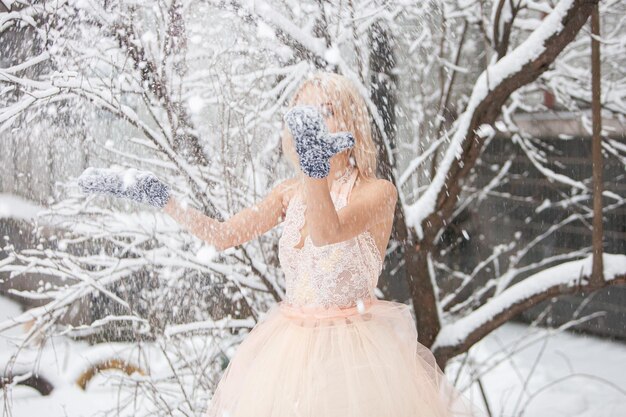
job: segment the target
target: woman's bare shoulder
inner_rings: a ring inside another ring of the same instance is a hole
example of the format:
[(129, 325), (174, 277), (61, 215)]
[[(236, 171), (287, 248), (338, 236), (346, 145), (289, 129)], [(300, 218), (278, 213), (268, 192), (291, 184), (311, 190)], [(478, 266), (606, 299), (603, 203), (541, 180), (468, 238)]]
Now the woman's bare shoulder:
[(386, 179), (380, 178), (363, 178), (360, 182), (359, 187), (355, 187), (358, 191), (358, 192), (368, 196), (377, 195), (380, 193), (388, 198), (397, 198), (397, 191), (396, 187), (394, 183)]

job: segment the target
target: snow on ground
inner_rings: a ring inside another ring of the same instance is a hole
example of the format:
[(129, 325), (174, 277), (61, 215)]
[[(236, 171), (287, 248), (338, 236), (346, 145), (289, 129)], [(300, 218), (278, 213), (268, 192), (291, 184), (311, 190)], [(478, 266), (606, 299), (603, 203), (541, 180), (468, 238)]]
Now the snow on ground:
[[(520, 323), (508, 323), (495, 331), (471, 349), (470, 355), (479, 365), (476, 370), (483, 375), (482, 380), (493, 416), (564, 417), (626, 417), (626, 344), (597, 337), (541, 328), (534, 328)], [(451, 366), (446, 371), (450, 377), (459, 366), (455, 361), (455, 366)], [(479, 405), (483, 403), (473, 390), (472, 397)]]
[[(567, 417), (621, 417), (626, 409), (626, 344), (592, 337), (535, 328), (523, 324), (509, 323), (494, 332), (473, 348), (470, 353), (472, 367), (464, 366), (458, 386), (462, 389), (471, 368), (481, 375), (493, 416)], [(13, 387), (5, 399), (5, 392), (0, 392), (1, 400), (4, 404), (2, 416), (25, 417), (44, 415), (48, 417), (87, 416), (101, 415), (115, 406), (119, 392), (107, 385), (108, 381), (104, 376), (96, 377), (84, 392), (70, 382), (87, 363), (111, 353), (124, 351), (123, 344), (114, 343), (93, 347), (61, 338), (54, 345), (44, 351), (39, 360), (48, 378), (55, 381), (58, 387), (48, 396), (42, 396), (31, 388)], [(15, 346), (8, 338), (18, 336), (23, 330), (18, 327), (0, 335), (0, 360), (3, 365)], [(0, 321), (20, 313), (19, 305), (0, 296)], [(454, 380), (462, 358), (457, 358), (446, 370), (449, 379)], [(477, 388), (473, 388), (468, 394), (476, 403), (483, 404)]]
[[(33, 388), (19, 385), (11, 388), (6, 398), (6, 391), (0, 391), (0, 401), (3, 407), (2, 417), (38, 416), (55, 417), (72, 417), (104, 415), (103, 412), (113, 410), (119, 399), (128, 396), (125, 394), (120, 397), (120, 391), (113, 386), (120, 371), (104, 372), (93, 377), (84, 391), (75, 383), (83, 373), (94, 365), (111, 358), (121, 359), (148, 370), (153, 375), (167, 373), (167, 365), (157, 348), (148, 344), (142, 346), (143, 363), (136, 363), (137, 351), (135, 343), (110, 343), (93, 345), (80, 341), (75, 341), (63, 336), (52, 337), (43, 349), (35, 348), (21, 351), (17, 361), (12, 367), (14, 376), (33, 370), (36, 375), (52, 383), (55, 388), (49, 396), (43, 396)], [(27, 330), (22, 326), (18, 326), (0, 333), (0, 372), (5, 373), (7, 363)], [(0, 321), (17, 316), (21, 313), (20, 305), (0, 295)], [(141, 375), (134, 373), (134, 379), (142, 379)]]

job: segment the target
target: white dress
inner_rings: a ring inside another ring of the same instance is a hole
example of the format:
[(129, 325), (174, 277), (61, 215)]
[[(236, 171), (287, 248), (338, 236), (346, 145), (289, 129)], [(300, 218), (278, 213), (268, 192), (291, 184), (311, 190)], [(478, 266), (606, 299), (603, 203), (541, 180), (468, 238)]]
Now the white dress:
[[(279, 256), (286, 280), (286, 299), (273, 306), (266, 312), (240, 345), (221, 378), (206, 413), (206, 417), (416, 417), (477, 416), (482, 414), (450, 385), (437, 365), (431, 352), (417, 341), (416, 325), (407, 304), (377, 299), (374, 292), (384, 261), (371, 234), (366, 232), (346, 241), (315, 247), (307, 236), (301, 249), (295, 248), (301, 238), (300, 231), (304, 224), (304, 201), (298, 193), (290, 201), (286, 214), (283, 232), (279, 242)], [(336, 210), (345, 206), (358, 172), (354, 168), (344, 183), (340, 183), (338, 192), (330, 191)]]

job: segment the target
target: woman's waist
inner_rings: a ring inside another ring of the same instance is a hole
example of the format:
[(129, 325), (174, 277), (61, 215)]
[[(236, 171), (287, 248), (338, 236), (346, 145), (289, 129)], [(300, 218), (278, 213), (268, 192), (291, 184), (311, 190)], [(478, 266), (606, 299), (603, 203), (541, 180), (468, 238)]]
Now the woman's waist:
[(280, 308), (283, 313), (289, 316), (297, 317), (318, 318), (331, 318), (350, 317), (350, 316), (366, 314), (377, 300), (376, 298), (367, 298), (363, 299), (358, 299), (351, 305), (346, 306), (332, 305), (325, 305), (317, 303), (298, 304), (287, 301), (283, 301), (279, 303)]

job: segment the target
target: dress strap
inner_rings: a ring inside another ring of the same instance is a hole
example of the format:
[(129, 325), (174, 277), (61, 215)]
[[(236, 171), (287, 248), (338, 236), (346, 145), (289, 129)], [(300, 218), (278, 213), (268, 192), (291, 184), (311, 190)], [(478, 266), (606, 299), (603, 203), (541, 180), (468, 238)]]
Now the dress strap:
[(339, 193), (340, 197), (342, 198), (343, 206), (347, 205), (350, 193), (352, 189), (358, 175), (358, 170), (356, 167), (352, 167), (352, 171), (350, 176), (346, 182), (342, 186)]

